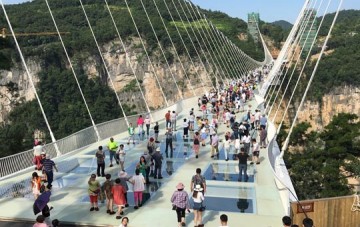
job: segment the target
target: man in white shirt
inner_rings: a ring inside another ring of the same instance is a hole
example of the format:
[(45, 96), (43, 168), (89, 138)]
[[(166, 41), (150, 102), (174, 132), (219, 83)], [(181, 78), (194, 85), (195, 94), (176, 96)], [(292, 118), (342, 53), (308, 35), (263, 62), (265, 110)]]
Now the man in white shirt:
[(172, 111), (171, 115), (170, 113), (171, 126), (173, 131), (176, 131), (176, 121), (177, 115), (175, 111)]

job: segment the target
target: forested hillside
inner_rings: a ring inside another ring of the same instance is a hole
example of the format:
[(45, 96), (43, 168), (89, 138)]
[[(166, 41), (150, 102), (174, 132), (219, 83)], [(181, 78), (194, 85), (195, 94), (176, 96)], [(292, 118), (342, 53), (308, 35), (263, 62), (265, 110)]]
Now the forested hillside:
[[(329, 106), (323, 114), (332, 116), (337, 111), (336, 116), (327, 124), (323, 126), (323, 130), (310, 130), (311, 126), (309, 122), (321, 119), (321, 115), (317, 116), (316, 107), (304, 114), (307, 119), (296, 126), (290, 138), (290, 145), (284, 157), (295, 188), (300, 199), (308, 199), (340, 196), (353, 194), (353, 185), (349, 184), (352, 180), (356, 181), (360, 175), (360, 135), (359, 112), (340, 113), (344, 107), (339, 105), (358, 106), (355, 100), (340, 100), (349, 92), (340, 92), (344, 89), (351, 89), (354, 93), (360, 86), (360, 71), (358, 67), (360, 56), (360, 11), (347, 10), (340, 13), (329, 41), (326, 52), (321, 60), (308, 94), (306, 98), (321, 107), (325, 95), (334, 97), (332, 106)], [(312, 52), (313, 61), (307, 67), (291, 104), (292, 109), (288, 115), (290, 123), (302, 96), (317, 59), (318, 53), (321, 47), (317, 45)], [(320, 31), (319, 40), (324, 40), (335, 14), (325, 15), (324, 25)], [(283, 127), (277, 141), (281, 145), (287, 132), (287, 128)], [(290, 89), (285, 97), (288, 97), (295, 86), (295, 78), (290, 84)], [(294, 76), (297, 80), (301, 66)], [(339, 99), (342, 103), (335, 103)], [(319, 23), (322, 18), (318, 18)]]

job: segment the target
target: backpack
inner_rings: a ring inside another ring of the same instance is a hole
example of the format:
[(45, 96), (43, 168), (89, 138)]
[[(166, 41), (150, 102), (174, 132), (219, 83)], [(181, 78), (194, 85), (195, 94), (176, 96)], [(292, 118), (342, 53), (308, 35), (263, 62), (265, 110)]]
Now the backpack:
[(198, 138), (195, 138), (194, 141), (194, 145), (199, 145), (200, 143)]

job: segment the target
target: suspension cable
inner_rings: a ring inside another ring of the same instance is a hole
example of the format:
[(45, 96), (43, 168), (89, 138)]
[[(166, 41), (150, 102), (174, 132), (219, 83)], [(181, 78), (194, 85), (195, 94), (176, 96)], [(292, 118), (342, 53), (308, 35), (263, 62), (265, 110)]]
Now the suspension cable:
[(293, 40), (293, 37), (295, 37), (295, 34), (298, 30), (301, 19), (302, 20), (304, 13), (306, 9), (309, 4), (310, 0), (305, 0), (302, 8), (285, 42), (269, 74), (262, 86), (260, 92), (259, 91), (260, 96), (264, 97), (266, 92), (267, 91), (275, 76), (278, 72), (280, 67), (281, 67), (283, 61), (287, 50), (291, 44)]
[[(204, 20), (206, 20), (202, 23), (206, 25), (204, 26), (209, 26), (211, 32), (215, 34), (214, 37), (215, 40), (216, 38), (216, 36), (220, 36), (224, 41), (225, 39), (225, 43), (221, 42), (221, 40), (222, 39), (218, 38), (220, 40), (219, 43), (223, 43), (225, 47), (231, 53), (233, 58), (230, 58), (230, 59), (233, 63), (233, 64), (239, 72), (240, 76), (242, 71), (241, 67), (241, 63), (238, 61), (237, 60), (237, 56), (232, 52), (233, 50), (233, 48), (229, 48), (228, 40), (226, 39), (227, 37), (222, 34), (212, 23), (210, 20), (209, 21), (205, 15), (206, 14), (201, 14), (198, 8), (195, 6), (189, 1), (190, 6), (192, 9), (195, 15), (196, 15), (196, 12), (199, 16), (200, 20), (198, 21)], [(196, 7), (196, 11), (195, 13), (194, 7), (195, 9)], [(225, 54), (225, 50), (223, 50), (224, 52)], [(237, 76), (236, 76), (237, 78), (239, 77)]]
[(147, 18), (150, 24), (152, 30), (157, 41), (163, 56), (168, 67), (170, 74), (172, 77), (178, 90), (179, 94), (181, 99), (183, 99), (182, 91), (181, 91), (179, 87), (176, 79), (175, 78), (168, 61), (166, 57), (161, 43), (159, 39), (151, 21), (144, 4), (143, 5), (143, 0), (140, 0), (142, 6), (145, 12)]
[[(211, 58), (211, 59), (215, 59), (219, 67), (222, 71), (222, 72), (226, 79), (227, 77), (226, 75), (230, 76), (227, 70), (224, 66), (220, 64), (220, 62), (217, 57), (211, 49), (211, 45), (206, 36), (207, 42), (210, 47), (208, 48), (200, 32), (199, 28), (198, 27), (198, 32), (202, 41), (203, 44), (207, 52)], [(195, 32), (191, 23), (185, 12), (184, 8), (183, 8), (181, 3), (180, 0), (178, 0), (178, 2), (186, 19), (187, 23), (188, 22), (190, 29), (194, 35), (194, 36), (196, 40), (199, 44), (199, 46), (203, 53), (205, 53), (203, 47), (202, 49), (201, 43), (198, 37)], [(178, 9), (177, 8), (175, 2), (174, 4), (174, 0), (172, 0), (173, 3), (176, 10), (179, 15), (180, 19), (181, 17), (181, 16)], [(211, 57), (211, 53), (213, 53), (214, 57)], [(225, 75), (224, 68), (227, 72)], [(216, 65), (214, 61), (213, 61), (215, 65)], [(185, 24), (184, 25), (185, 27)], [(220, 67), (221, 66), (223, 67)]]
[(45, 0), (46, 4), (50, 14), (55, 27), (57, 32), (63, 48), (68, 61), (73, 74), (75, 79), (81, 95), (85, 105), (95, 131), (99, 142), (101, 138), (96, 125), (95, 124), (90, 111), (84, 95), (82, 91), (81, 87), (74, 69), (69, 56), (66, 48), (61, 35), (58, 28), (57, 24), (54, 17), (50, 6), (48, 2), (48, 0)]
[[(177, 8), (173, 0), (171, 0), (180, 19), (185, 31), (189, 38), (199, 59), (201, 59), (201, 57), (197, 49), (185, 24), (184, 21), (181, 16), (180, 13)], [(208, 60), (204, 51), (202, 48), (200, 43), (198, 39), (197, 40), (197, 41), (199, 45), (201, 51), (204, 55), (205, 58), (209, 65), (210, 67), (211, 65)], [(213, 66), (215, 67), (216, 71), (216, 72), (220, 73), (220, 72), (217, 66), (213, 60)], [(211, 80), (209, 74), (207, 75), (209, 79), (210, 80)], [(221, 78), (224, 84), (224, 80), (221, 76)], [(166, 1), (164, 0), (163, 0), (166, 5), (167, 5)], [(170, 10), (169, 11), (171, 14)], [(176, 24), (175, 25), (176, 27)]]
[[(306, 64), (308, 61), (311, 54), (311, 51), (314, 45), (315, 45), (316, 39), (314, 38), (312, 41), (310, 49), (307, 54), (306, 58), (303, 65), (298, 77), (297, 81), (295, 85), (289, 100), (288, 105), (287, 105), (281, 120), (278, 128), (278, 132), (279, 132), (285, 118), (286, 113), (294, 96), (296, 89), (303, 73), (305, 69)], [(316, 32), (315, 36), (316, 38), (317, 37), (321, 27), (324, 20), (325, 16), (323, 16), (321, 21)], [(323, 15), (326, 15), (328, 11), (330, 4), (332, 0), (329, 1), (325, 11)], [(309, 30), (311, 31), (312, 28), (314, 24), (314, 20)], [(308, 38), (308, 36), (304, 42), (304, 47)], [(310, 35), (310, 32), (309, 33)]]
[[(155, 0), (153, 0), (153, 2), (156, 8), (163, 25), (171, 43), (177, 58), (184, 73), (184, 74), (188, 81), (191, 89), (193, 93), (194, 96), (196, 96), (196, 94), (191, 82), (188, 75), (186, 70), (181, 60), (175, 45), (169, 32), (162, 16)], [(200, 80), (204, 91), (205, 94), (206, 92), (206, 91), (204, 83), (202, 80)]]
[(137, 77), (136, 72), (134, 68), (131, 63), (129, 54), (118, 29), (112, 13), (108, 4), (107, 0), (104, 0), (105, 3), (108, 11), (112, 20), (114, 26), (119, 39), (123, 49), (124, 49), (126, 60), (128, 63), (132, 71), (135, 78), (137, 84), (140, 90), (141, 94), (146, 106), (147, 111), (150, 115), (151, 118), (153, 118), (148, 104), (145, 97), (143, 90), (139, 81)]
[[(280, 93), (281, 89), (286, 77), (287, 74), (288, 76), (288, 72), (292, 65), (296, 54), (296, 49), (299, 43), (299, 41), (303, 36), (305, 29), (307, 25), (304, 22), (308, 20), (310, 16), (309, 11), (307, 11), (304, 16), (302, 20), (303, 21), (300, 26), (298, 33), (292, 45), (289, 45), (288, 51), (286, 53), (286, 59), (288, 59), (288, 56), (291, 51), (291, 57), (289, 63), (290, 63), (289, 67), (286, 67), (286, 63), (285, 64), (284, 63), (281, 71), (277, 74), (282, 75), (283, 74), (283, 70), (286, 68), (286, 70), (283, 77), (279, 87), (277, 90), (275, 97), (271, 105), (269, 104), (271, 101), (270, 99), (268, 100), (267, 105), (265, 111), (270, 117), (270, 114), (276, 101), (278, 96)], [(275, 92), (276, 88), (274, 88), (272, 93), (270, 97), (273, 97), (273, 93)], [(288, 83), (290, 83), (293, 74), (292, 73)], [(274, 116), (273, 121), (275, 120), (277, 112)], [(298, 57), (297, 62), (300, 61)], [(310, 8), (314, 6), (313, 4)]]
[(129, 122), (124, 110), (124, 109), (118, 95), (116, 91), (115, 86), (112, 79), (108, 69), (107, 65), (105, 61), (98, 43), (93, 30), (85, 9), (83, 5), (82, 0), (79, 0), (80, 4), (85, 16), (87, 22), (90, 30), (94, 39), (94, 41), (96, 45), (103, 64), (108, 77), (113, 88), (118, 102), (125, 120), (127, 125), (128, 126), (129, 126)]
[[(196, 67), (188, 49), (187, 45), (186, 45), (184, 40), (177, 25), (176, 24), (171, 12), (167, 4), (164, 0), (164, 4), (168, 12), (176, 30), (185, 49), (185, 51), (187, 54), (193, 67), (199, 78), (201, 78), (201, 77), (197, 70), (196, 71)], [(198, 55), (201, 66), (204, 68), (206, 74), (210, 74), (202, 60), (200, 56)], [(210, 79), (211, 86), (214, 88), (215, 88), (211, 81)], [(212, 71), (211, 65), (210, 63), (209, 66)], [(193, 43), (191, 44), (196, 48)], [(200, 79), (200, 81), (204, 81), (202, 80)], [(206, 91), (205, 92), (206, 94)]]
[[(197, 17), (195, 12), (193, 9), (194, 17), (192, 14), (188, 6), (185, 1), (184, 3), (191, 17), (192, 21), (193, 21), (199, 25), (197, 26), (196, 26), (200, 36), (202, 39), (202, 36), (200, 30), (201, 30), (209, 45), (211, 50), (211, 46), (208, 38), (209, 37), (211, 39), (211, 43), (213, 43), (213, 50), (215, 47), (217, 54), (213, 53), (215, 57), (219, 57), (219, 59), (221, 59), (220, 54), (223, 58), (223, 61), (219, 61), (223, 63), (223, 66), (226, 70), (228, 74), (228, 76), (233, 77), (234, 77), (231, 72), (232, 72), (230, 65), (228, 63), (227, 58), (225, 58), (221, 49), (218, 45), (217, 40), (213, 39), (213, 38), (210, 34), (210, 33), (206, 27), (204, 29)], [(184, 9), (180, 2), (182, 1), (178, 0), (179, 3), (185, 16), (187, 17)], [(207, 31), (208, 37), (207, 36), (206, 35), (205, 30)]]
[[(326, 49), (328, 41), (338, 16), (343, 2), (343, 0), (340, 0), (338, 7), (331, 25), (329, 29), (328, 33), (322, 47), (322, 49), (320, 53), (312, 73), (304, 93), (301, 100), (299, 107), (298, 107), (294, 118), (291, 126), (289, 130), (288, 135), (284, 143), (279, 157), (282, 158), (287, 147), (289, 142), (290, 136), (292, 132), (299, 114), (300, 110), (304, 103), (307, 94), (311, 84), (316, 72), (323, 54)], [(325, 16), (324, 14), (323, 19)]]
[(2, 0), (0, 0), (1, 5), (8, 25), (12, 35), (14, 39), (15, 44), (20, 56), (23, 65), (24, 65), (26, 73), (29, 79), (31, 86), (33, 90), (38, 103), (42, 114), (50, 134), (51, 139), (54, 144), (56, 150), (57, 156), (60, 156), (61, 154), (58, 147), (56, 143), (56, 140), (52, 131), (46, 115), (39, 97), (36, 90), (30, 71), (27, 65), (21, 49), (17, 40), (16, 35), (14, 31), (11, 23), (7, 14), (4, 4)]
[[(305, 45), (303, 45), (300, 52), (293, 69), (287, 84), (284, 92), (278, 105), (274, 115), (273, 120), (275, 119), (280, 108), (282, 102), (285, 97), (287, 91), (290, 85), (290, 83), (295, 72), (298, 64), (300, 63), (301, 56), (305, 48)], [(303, 31), (299, 40), (300, 41), (303, 37), (308, 23), (305, 23)], [(311, 15), (312, 15), (311, 11), (309, 10), (306, 21), (305, 19), (304, 22), (309, 21), (310, 18), (311, 20)], [(316, 19), (314, 16), (310, 29), (311, 30), (313, 26)], [(310, 34), (310, 32), (307, 33), (305, 40), (308, 40), (308, 38)], [(318, 10), (321, 7), (323, 0), (321, 0)], [(317, 2), (317, 0), (313, 1), (316, 2)], [(279, 91), (281, 88), (280, 86)], [(270, 111), (272, 109), (271, 107)]]
[(132, 20), (136, 30), (141, 42), (146, 55), (148, 60), (150, 64), (156, 79), (161, 92), (164, 98), (167, 107), (169, 104), (166, 97), (164, 93), (161, 85), (158, 78), (157, 74), (155, 70), (155, 68), (151, 60), (147, 51), (144, 43), (142, 39), (139, 31), (133, 16), (130, 8), (128, 4), (127, 0), (125, 0), (125, 1), (127, 8)]

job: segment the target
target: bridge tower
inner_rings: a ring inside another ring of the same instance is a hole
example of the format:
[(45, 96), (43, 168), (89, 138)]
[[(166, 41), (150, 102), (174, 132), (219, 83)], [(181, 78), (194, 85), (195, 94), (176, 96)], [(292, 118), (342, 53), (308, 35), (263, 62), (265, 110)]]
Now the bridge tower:
[(257, 27), (260, 20), (260, 16), (259, 13), (251, 12), (253, 13), (248, 13), (248, 30), (249, 34), (253, 37), (255, 43), (258, 43), (260, 39), (259, 36), (259, 32)]

